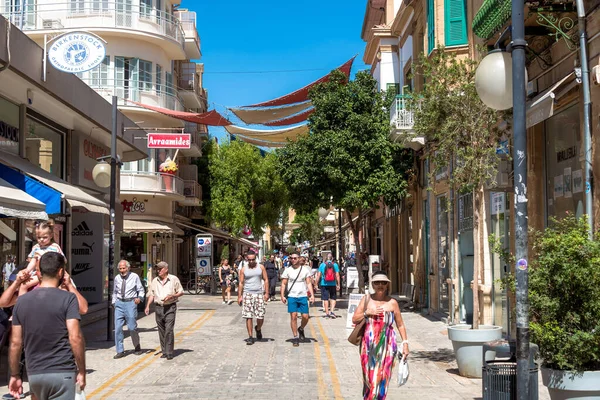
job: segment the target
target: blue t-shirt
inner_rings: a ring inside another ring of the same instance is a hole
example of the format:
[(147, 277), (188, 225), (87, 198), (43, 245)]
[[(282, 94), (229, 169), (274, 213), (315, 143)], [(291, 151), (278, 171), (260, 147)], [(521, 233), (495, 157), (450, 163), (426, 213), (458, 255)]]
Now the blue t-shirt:
[[(336, 286), (337, 284), (337, 280), (326, 282), (325, 279), (326, 263), (321, 263), (320, 268), (319, 266), (319, 271), (321, 275), (320, 284), (320, 286)], [(339, 268), (337, 263), (333, 263), (335, 273), (339, 273)]]

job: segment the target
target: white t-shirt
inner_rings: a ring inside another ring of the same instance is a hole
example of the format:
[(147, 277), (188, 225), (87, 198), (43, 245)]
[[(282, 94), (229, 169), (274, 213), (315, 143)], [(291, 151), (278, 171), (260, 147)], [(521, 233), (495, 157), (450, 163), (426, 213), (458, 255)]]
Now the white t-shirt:
[[(303, 297), (307, 297), (307, 291), (306, 279), (311, 276), (311, 271), (305, 266), (296, 268), (290, 267), (285, 269), (282, 275), (282, 280), (287, 278), (287, 287), (289, 291), (289, 297), (295, 297), (293, 298)], [(292, 288), (292, 284), (296, 280), (296, 281)], [(298, 277), (297, 281), (295, 277)]]

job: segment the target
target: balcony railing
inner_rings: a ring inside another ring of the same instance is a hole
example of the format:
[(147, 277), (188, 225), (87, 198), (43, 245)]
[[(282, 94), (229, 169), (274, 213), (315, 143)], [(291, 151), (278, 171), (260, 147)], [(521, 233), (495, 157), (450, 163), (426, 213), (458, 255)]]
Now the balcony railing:
[(108, 100), (111, 101), (111, 96), (116, 95), (120, 105), (137, 106), (132, 103), (125, 100), (137, 101), (146, 105), (155, 106), (177, 111), (185, 111), (183, 104), (178, 91), (176, 89), (167, 87), (164, 85), (156, 85), (155, 80), (153, 82), (143, 81), (131, 81), (127, 82), (124, 80), (104, 79), (100, 77), (92, 77), (88, 75), (80, 78), (89, 86)]
[(202, 199), (202, 187), (196, 181), (192, 180), (185, 180), (184, 183), (184, 195), (188, 198)]
[(151, 7), (133, 4), (125, 1), (119, 2), (104, 0), (72, 0), (68, 2), (48, 3), (39, 3), (34, 6), (25, 5), (25, 12), (21, 13), (17, 6), (11, 6), (11, 2), (0, 2), (0, 12), (19, 28), (22, 20), (22, 30), (46, 30), (112, 28), (134, 30), (163, 36), (178, 42), (183, 48), (185, 41), (185, 36), (181, 23), (173, 14)]
[(180, 21), (186, 38), (192, 38), (198, 43), (198, 47), (200, 47), (200, 40), (197, 29), (196, 22), (196, 13), (188, 11), (177, 11), (176, 14), (177, 17)]
[(390, 110), (390, 115), (392, 124), (396, 129), (401, 130), (412, 130), (414, 125), (414, 115), (413, 111), (408, 109), (408, 100), (407, 96), (403, 95), (398, 95), (395, 100)]
[(129, 171), (121, 171), (120, 178), (120, 190), (125, 191), (173, 194), (184, 196), (184, 181), (177, 176), (155, 172)]

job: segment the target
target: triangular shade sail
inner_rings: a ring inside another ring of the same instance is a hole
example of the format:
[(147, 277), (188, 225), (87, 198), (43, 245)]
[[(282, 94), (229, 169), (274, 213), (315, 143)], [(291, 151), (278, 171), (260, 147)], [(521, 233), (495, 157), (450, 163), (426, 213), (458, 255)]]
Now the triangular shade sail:
[(304, 102), (302, 103), (294, 104), (282, 107), (272, 108), (251, 109), (237, 108), (229, 108), (233, 113), (244, 122), (248, 124), (265, 124), (274, 121), (286, 118), (312, 107), (312, 102)]
[(288, 143), (282, 142), (272, 142), (264, 141), (246, 137), (241, 135), (232, 135), (238, 140), (240, 140), (247, 143), (262, 147), (277, 148), (283, 147)]
[(295, 124), (306, 121), (309, 116), (314, 112), (314, 108), (311, 108), (303, 112), (286, 118), (264, 123), (264, 125), (269, 126), (285, 126)]
[(266, 141), (283, 143), (288, 139), (295, 140), (298, 136), (308, 134), (309, 130), (308, 124), (288, 128), (275, 130), (260, 130), (240, 127), (234, 125), (226, 126), (225, 128), (230, 134), (241, 135), (250, 138)]
[(208, 126), (224, 126), (231, 125), (230, 121), (215, 110), (204, 113), (193, 113), (176, 111), (165, 108), (147, 105), (134, 101), (126, 100), (141, 107), (178, 119), (194, 123), (207, 125)]
[[(244, 107), (259, 107), (278, 106), (290, 104), (307, 101), (309, 90), (314, 86), (328, 81), (330, 77), (330, 74), (328, 74), (304, 87), (284, 96), (264, 102), (251, 105)], [(349, 77), (352, 65), (355, 58), (355, 56), (338, 68), (343, 73), (348, 77)]]

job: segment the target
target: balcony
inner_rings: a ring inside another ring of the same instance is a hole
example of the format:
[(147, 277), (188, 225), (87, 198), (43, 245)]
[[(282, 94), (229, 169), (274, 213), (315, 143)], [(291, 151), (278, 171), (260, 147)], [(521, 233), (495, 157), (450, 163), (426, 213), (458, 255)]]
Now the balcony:
[(179, 82), (180, 93), (186, 107), (192, 109), (196, 109), (203, 112), (204, 98), (205, 94), (201, 86), (200, 74), (197, 70), (197, 63), (185, 62), (181, 64), (181, 71), (178, 84)]
[[(138, 111), (151, 112), (130, 102), (134, 101), (142, 103), (146, 105), (161, 107), (176, 111), (185, 111), (179, 92), (175, 89), (166, 87), (163, 85), (156, 86), (154, 76), (152, 78), (154, 82), (126, 80), (117, 80), (97, 77), (97, 73), (95, 73), (96, 77), (91, 77), (91, 73), (84, 73), (80, 79), (111, 103), (113, 94), (118, 97), (119, 106), (126, 106)], [(164, 115), (164, 118), (171, 118)], [(162, 114), (156, 114), (162, 116)]]
[(47, 2), (38, 1), (34, 7), (26, 6), (26, 11), (22, 14), (17, 7), (12, 7), (5, 1), (0, 7), (0, 12), (19, 28), (22, 22), (22, 30), (27, 32), (29, 36), (43, 38), (43, 34), (54, 34), (58, 31), (64, 31), (84, 29), (102, 35), (102, 33), (136, 35), (142, 40), (154, 43), (164, 49), (169, 55), (171, 59), (185, 59), (186, 38), (180, 21), (172, 14), (155, 8), (123, 1), (117, 2), (105, 0), (72, 0), (68, 2)]
[(179, 19), (184, 33), (185, 42), (185, 50), (187, 59), (194, 60), (200, 59), (202, 55), (201, 50), (201, 44), (196, 25), (196, 13), (182, 10), (175, 12), (176, 17)]
[(177, 176), (155, 172), (131, 171), (121, 171), (120, 178), (120, 189), (121, 193), (144, 193), (161, 194), (167, 196), (174, 197), (176, 201), (181, 201), (185, 199), (184, 192), (184, 181)]
[(398, 95), (395, 100), (390, 110), (391, 127), (390, 138), (393, 142), (402, 142), (408, 147), (417, 150), (421, 149), (425, 143), (425, 138), (420, 136), (415, 136), (413, 128), (414, 126), (414, 112), (408, 108), (408, 97), (404, 95)]
[(198, 206), (201, 204), (202, 196), (202, 186), (198, 184), (195, 180), (184, 180), (183, 182), (184, 186), (184, 190), (185, 200), (179, 202), (180, 204), (188, 206)]
[(187, 128), (189, 123), (186, 122), (186, 126), (185, 133), (189, 133), (191, 136), (191, 144), (189, 149), (180, 149), (181, 154), (186, 157), (202, 157), (202, 143), (201, 134), (195, 130), (188, 130)]

